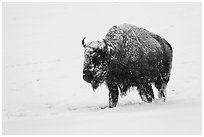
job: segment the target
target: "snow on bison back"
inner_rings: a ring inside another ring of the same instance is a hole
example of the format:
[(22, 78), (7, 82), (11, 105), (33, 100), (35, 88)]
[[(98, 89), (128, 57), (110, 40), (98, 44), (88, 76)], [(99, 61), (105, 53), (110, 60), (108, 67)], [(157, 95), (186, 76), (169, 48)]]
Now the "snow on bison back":
[(166, 97), (166, 88), (170, 78), (170, 73), (172, 65), (172, 54), (173, 54), (171, 46), (165, 39), (157, 35), (142, 28), (137, 27), (133, 25), (127, 24), (123, 24), (118, 26), (114, 26), (110, 28), (103, 41), (93, 41), (85, 44), (85, 38), (81, 41), (84, 48), (84, 53), (85, 57), (83, 71), (83, 79), (87, 82), (91, 84), (93, 89), (98, 88), (101, 83), (105, 82), (109, 90), (109, 107), (116, 107), (118, 101), (119, 91), (121, 95), (126, 95), (128, 89), (132, 87), (137, 87), (140, 96), (142, 100), (150, 103), (155, 99), (151, 84), (152, 82), (159, 91), (158, 95), (161, 99), (165, 101)]

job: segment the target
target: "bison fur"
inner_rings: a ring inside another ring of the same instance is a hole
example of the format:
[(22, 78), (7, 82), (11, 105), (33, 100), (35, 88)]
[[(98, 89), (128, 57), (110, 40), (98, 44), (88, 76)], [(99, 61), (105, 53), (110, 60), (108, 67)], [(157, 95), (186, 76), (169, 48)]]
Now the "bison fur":
[(170, 78), (170, 74), (172, 66), (172, 59), (173, 53), (171, 45), (163, 38), (158, 35), (147, 30), (142, 28), (137, 27), (134, 25), (127, 24), (123, 24), (118, 26), (114, 26), (110, 28), (104, 39), (101, 41), (93, 41), (85, 44), (85, 38), (81, 41), (84, 48), (84, 53), (85, 57), (83, 71), (83, 79), (87, 82), (91, 84), (93, 89), (97, 89), (100, 84), (104, 83), (107, 85), (109, 92), (109, 107), (116, 107), (118, 102), (118, 95), (126, 95), (127, 91), (132, 87), (137, 87), (140, 96), (143, 101), (151, 103), (155, 99), (154, 94), (152, 88), (153, 83), (158, 90), (158, 97), (165, 101), (166, 97), (166, 88)]

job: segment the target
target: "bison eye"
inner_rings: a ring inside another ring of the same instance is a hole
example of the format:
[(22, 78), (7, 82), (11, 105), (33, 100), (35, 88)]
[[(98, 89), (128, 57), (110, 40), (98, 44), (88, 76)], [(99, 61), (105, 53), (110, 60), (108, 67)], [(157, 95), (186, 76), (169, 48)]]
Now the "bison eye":
[(90, 64), (88, 68), (89, 71), (92, 71), (94, 69), (94, 65), (92, 64)]
[(96, 52), (91, 52), (93, 53), (90, 53), (91, 58), (92, 57), (96, 56)]

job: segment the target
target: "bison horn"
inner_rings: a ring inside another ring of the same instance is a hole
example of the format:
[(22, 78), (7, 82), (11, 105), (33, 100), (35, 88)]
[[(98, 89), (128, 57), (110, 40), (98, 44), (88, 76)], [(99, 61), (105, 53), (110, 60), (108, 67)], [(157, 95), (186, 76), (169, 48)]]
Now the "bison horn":
[(85, 49), (86, 45), (84, 41), (86, 37), (84, 37), (82, 41), (82, 44)]

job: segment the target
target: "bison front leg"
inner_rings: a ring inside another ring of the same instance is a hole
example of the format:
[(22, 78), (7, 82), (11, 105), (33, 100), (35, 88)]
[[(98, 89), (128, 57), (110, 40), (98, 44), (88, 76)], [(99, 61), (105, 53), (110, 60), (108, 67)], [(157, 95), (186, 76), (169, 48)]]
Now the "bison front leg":
[(108, 83), (109, 95), (109, 107), (112, 108), (117, 106), (118, 101), (118, 97), (119, 93), (117, 85), (114, 83)]
[(154, 99), (154, 95), (153, 90), (151, 84), (152, 83), (146, 83), (144, 84), (143, 84), (138, 87), (139, 93), (140, 96), (143, 101), (146, 102), (151, 103)]

